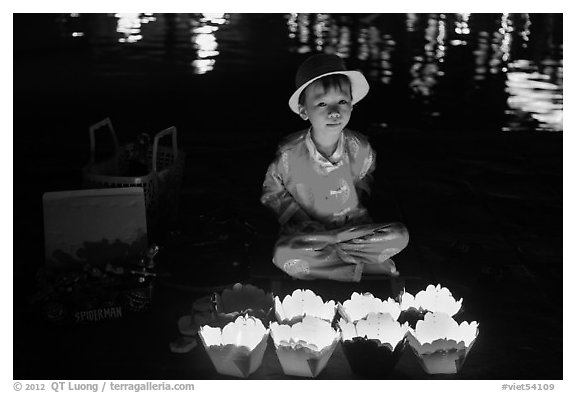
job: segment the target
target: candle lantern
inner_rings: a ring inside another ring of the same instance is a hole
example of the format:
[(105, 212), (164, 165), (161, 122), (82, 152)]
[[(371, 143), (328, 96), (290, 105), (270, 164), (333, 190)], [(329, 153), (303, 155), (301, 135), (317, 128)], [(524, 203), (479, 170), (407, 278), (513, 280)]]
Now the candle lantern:
[(316, 377), (325, 367), (340, 339), (340, 332), (332, 328), (331, 324), (327, 321), (314, 317), (306, 316), (300, 321), (291, 326), (286, 324), (279, 324), (275, 322), (270, 323), (270, 330), (275, 346), (277, 355), (281, 364), (284, 374), (305, 377)]
[(407, 335), (409, 344), (419, 361), (424, 370), (429, 374), (454, 374), (460, 371), (469, 352), (478, 334), (478, 323), (474, 321), (470, 323), (464, 321), (459, 325), (450, 315), (443, 313), (427, 313), (424, 318), (416, 323), (416, 328), (410, 331)]
[(214, 306), (216, 313), (216, 319), (222, 324), (228, 323), (240, 315), (248, 315), (259, 319), (263, 322), (265, 326), (268, 326), (271, 312), (274, 304), (274, 300), (271, 293), (265, 293), (264, 290), (250, 284), (244, 285), (237, 283), (230, 289), (225, 289), (222, 294), (214, 293)]
[(351, 297), (342, 304), (338, 302), (338, 309), (339, 313), (346, 322), (355, 322), (365, 318), (371, 313), (382, 314), (389, 314), (393, 320), (397, 320), (401, 312), (400, 304), (390, 298), (385, 301), (375, 297), (370, 293), (361, 294), (354, 292)]
[(258, 369), (261, 364), (267, 344), (267, 340), (270, 330), (266, 328), (258, 318), (239, 316), (235, 321), (227, 324), (222, 328), (205, 325), (200, 328), (199, 333), (202, 342), (210, 358), (218, 373), (238, 377), (247, 377)]
[(278, 322), (291, 325), (302, 320), (304, 316), (312, 316), (327, 321), (331, 323), (334, 318), (336, 310), (336, 303), (332, 300), (324, 302), (322, 298), (310, 290), (305, 290), (295, 289), (291, 295), (286, 295), (282, 302), (277, 295), (274, 299), (275, 307), (275, 315)]
[(412, 329), (418, 321), (423, 319), (426, 312), (440, 312), (452, 316), (456, 315), (461, 309), (463, 299), (456, 301), (449, 289), (438, 284), (437, 286), (432, 285), (428, 285), (426, 289), (417, 293), (416, 296), (406, 292), (402, 294), (400, 301), (400, 305), (402, 313), (399, 319), (402, 322), (408, 321)]
[(405, 346), (407, 333), (409, 329), (408, 323), (400, 324), (388, 313), (381, 314), (371, 313), (365, 318), (352, 323), (341, 319), (338, 323), (341, 333), (343, 351), (354, 373), (364, 376), (375, 377), (385, 375), (392, 371), (400, 358)]
[(192, 336), (196, 334), (200, 326), (208, 325), (214, 327), (223, 327), (230, 322), (234, 321), (239, 315), (251, 316), (260, 319), (265, 326), (268, 326), (274, 302), (271, 293), (266, 294), (263, 290), (250, 284), (244, 285), (237, 283), (230, 289), (225, 289), (221, 294), (217, 293), (199, 298), (193, 304), (191, 313), (180, 317), (178, 321), (178, 327), (181, 334), (185, 336)]

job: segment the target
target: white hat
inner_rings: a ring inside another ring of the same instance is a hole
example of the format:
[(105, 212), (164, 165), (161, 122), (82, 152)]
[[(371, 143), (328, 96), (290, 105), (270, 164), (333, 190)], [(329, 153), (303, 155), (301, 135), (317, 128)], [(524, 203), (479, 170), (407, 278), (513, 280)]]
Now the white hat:
[(353, 105), (365, 97), (369, 90), (369, 85), (366, 79), (362, 73), (358, 71), (347, 71), (344, 62), (338, 55), (320, 53), (307, 58), (300, 66), (296, 74), (296, 90), (290, 98), (288, 104), (292, 111), (298, 114), (298, 103), (300, 95), (307, 86), (316, 80), (325, 76), (335, 74), (342, 74), (347, 76), (351, 82), (352, 100)]

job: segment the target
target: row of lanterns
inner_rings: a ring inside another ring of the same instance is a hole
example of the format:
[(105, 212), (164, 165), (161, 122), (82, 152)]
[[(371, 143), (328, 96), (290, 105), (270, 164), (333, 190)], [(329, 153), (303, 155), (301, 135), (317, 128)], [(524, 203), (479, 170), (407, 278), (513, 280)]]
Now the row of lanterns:
[(414, 296), (406, 292), (402, 294), (398, 302), (393, 299), (382, 300), (369, 293), (353, 293), (350, 298), (342, 303), (337, 303), (333, 300), (325, 301), (311, 290), (296, 290), (282, 299), (251, 285), (237, 285), (213, 296), (209, 313), (211, 317), (204, 321), (196, 320), (200, 327), (198, 332), (205, 349), (218, 373), (239, 377), (247, 377), (260, 367), (270, 335), (283, 371), (287, 375), (306, 377), (316, 377), (326, 366), (338, 344), (342, 344), (343, 351), (353, 371), (359, 375), (376, 377), (384, 375), (393, 370), (406, 346), (412, 349), (425, 372), (429, 374), (454, 374), (459, 372), (479, 332), (477, 321), (459, 323), (453, 318), (462, 308), (462, 298), (457, 302), (447, 288), (431, 285)]

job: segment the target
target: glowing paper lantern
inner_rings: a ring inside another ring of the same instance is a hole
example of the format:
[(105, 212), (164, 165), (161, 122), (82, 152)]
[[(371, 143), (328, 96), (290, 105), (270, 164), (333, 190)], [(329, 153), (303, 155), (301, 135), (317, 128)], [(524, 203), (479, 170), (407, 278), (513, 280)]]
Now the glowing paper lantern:
[(269, 315), (274, 304), (274, 301), (271, 293), (266, 294), (263, 290), (250, 284), (244, 285), (237, 283), (230, 289), (225, 289), (220, 296), (217, 292), (214, 296), (214, 300), (216, 316), (219, 321), (226, 323), (231, 321), (240, 315), (247, 315), (255, 317), (262, 320), (268, 326)]
[(366, 318), (371, 313), (378, 313), (382, 314), (387, 313), (395, 320), (397, 320), (401, 312), (400, 304), (390, 298), (385, 301), (375, 297), (370, 293), (361, 294), (354, 292), (351, 297), (342, 304), (338, 303), (338, 311), (347, 322), (354, 322)]
[(322, 298), (310, 290), (305, 290), (295, 289), (291, 295), (286, 295), (282, 303), (277, 295), (274, 299), (275, 307), (275, 314), (278, 322), (289, 324), (293, 324), (302, 320), (304, 316), (312, 316), (330, 322), (335, 318), (336, 307), (335, 301), (331, 300), (325, 303)]
[(455, 374), (460, 370), (478, 334), (478, 323), (474, 321), (470, 323), (464, 321), (459, 325), (452, 317), (444, 313), (428, 313), (424, 316), (424, 320), (418, 321), (415, 329), (410, 331), (407, 336), (410, 345), (424, 370), (429, 374)]
[(270, 324), (270, 333), (273, 339), (278, 357), (285, 375), (290, 375), (306, 377), (316, 377), (325, 367), (334, 350), (340, 339), (340, 332), (332, 328), (330, 323), (324, 320), (315, 317), (305, 316), (302, 321), (291, 326), (274, 322)]
[(409, 293), (404, 293), (401, 298), (401, 310), (406, 311), (412, 309), (419, 311), (440, 312), (453, 316), (461, 309), (463, 298), (456, 302), (449, 289), (438, 284), (438, 286), (428, 285), (425, 291), (420, 291), (414, 296)]
[(428, 311), (436, 313), (441, 312), (453, 316), (461, 309), (463, 299), (456, 301), (448, 288), (443, 287), (439, 284), (435, 287), (429, 284), (425, 291), (421, 291), (415, 295), (415, 302), (420, 305), (421, 308)]
[(411, 294), (407, 292), (404, 292), (400, 299), (401, 314), (398, 320), (401, 322), (409, 322), (410, 327), (414, 328), (416, 324), (419, 320), (423, 319), (424, 315), (427, 311), (422, 309), (419, 304), (416, 304), (415, 297)]
[(267, 344), (267, 340), (269, 333), (260, 320), (252, 317), (239, 316), (234, 322), (229, 323), (222, 328), (207, 326), (202, 326), (199, 332), (201, 339), (208, 354), (218, 373), (228, 375), (239, 377), (246, 377), (256, 371), (261, 364)]
[(401, 324), (393, 319), (392, 315), (386, 314), (381, 314), (371, 313), (364, 319), (354, 322), (347, 322), (341, 319), (338, 324), (341, 330), (343, 341), (350, 341), (356, 338), (364, 338), (377, 341), (382, 345), (386, 346), (392, 350), (404, 339), (409, 329), (408, 323)]
[(400, 304), (402, 312), (399, 318), (400, 322), (408, 321), (413, 328), (418, 320), (423, 319), (425, 313), (430, 312), (443, 313), (454, 316), (461, 310), (463, 299), (456, 301), (448, 288), (444, 288), (439, 284), (436, 286), (428, 285), (426, 289), (417, 293), (416, 296), (406, 292), (401, 295)]
[(354, 322), (346, 322), (343, 318), (338, 322), (341, 332), (342, 344), (345, 355), (352, 369), (356, 374), (368, 376), (376, 376), (389, 373), (396, 365), (405, 347), (407, 333), (409, 329), (408, 323), (401, 324), (393, 319), (390, 314), (380, 314), (370, 313), (367, 318)]
[(411, 294), (407, 292), (404, 292), (401, 297), (400, 300), (401, 311), (407, 311), (411, 309), (418, 310), (420, 310), (420, 305), (416, 304), (415, 297)]

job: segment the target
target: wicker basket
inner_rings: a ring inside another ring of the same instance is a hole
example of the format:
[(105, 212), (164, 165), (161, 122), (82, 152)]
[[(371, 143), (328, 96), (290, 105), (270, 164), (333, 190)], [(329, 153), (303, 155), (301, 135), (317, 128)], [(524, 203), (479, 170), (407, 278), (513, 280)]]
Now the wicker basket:
[[(179, 198), (182, 182), (185, 154), (177, 149), (177, 130), (174, 126), (158, 132), (154, 137), (153, 143), (146, 152), (146, 165), (148, 172), (141, 176), (126, 176), (130, 157), (134, 154), (135, 143), (130, 143), (124, 146), (120, 146), (110, 119), (107, 118), (89, 127), (90, 145), (90, 163), (83, 168), (83, 184), (85, 188), (142, 187), (144, 192), (148, 229), (149, 233), (154, 231), (159, 226), (174, 224), (177, 220), (179, 204)], [(111, 134), (115, 154), (110, 158), (96, 163), (95, 158), (95, 132), (101, 129), (108, 129)], [(162, 137), (172, 135), (171, 147), (159, 145), (159, 141)]]

